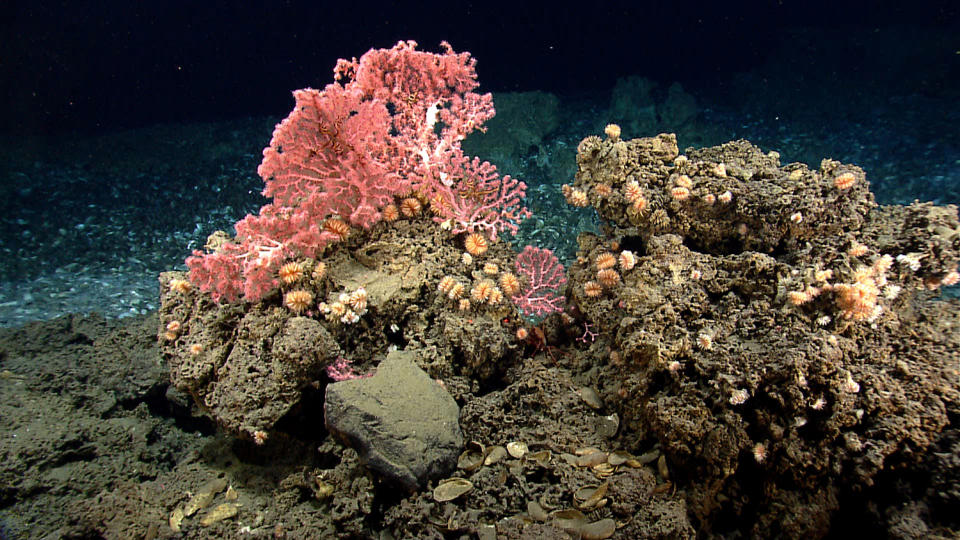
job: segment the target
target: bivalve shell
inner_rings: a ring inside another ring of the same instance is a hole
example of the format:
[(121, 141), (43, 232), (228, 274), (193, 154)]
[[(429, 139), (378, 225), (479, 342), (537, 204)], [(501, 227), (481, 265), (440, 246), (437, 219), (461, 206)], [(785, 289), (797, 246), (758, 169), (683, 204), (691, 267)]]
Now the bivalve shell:
[(657, 460), (661, 455), (659, 450), (652, 450), (637, 457), (636, 459), (641, 465), (645, 465), (653, 462)]
[(183, 513), (185, 517), (190, 517), (198, 511), (207, 507), (211, 504), (217, 494), (227, 487), (227, 481), (221, 478), (216, 478), (203, 485), (191, 498), (184, 507)]
[(596, 410), (603, 408), (604, 404), (601, 397), (599, 395), (595, 390), (589, 387), (580, 387), (579, 393), (584, 402), (590, 407)]
[(182, 507), (177, 507), (171, 514), (169, 518), (169, 525), (171, 529), (175, 532), (180, 532), (181, 528), (180, 527), (185, 517)]
[(464, 478), (451, 478), (441, 482), (433, 491), (434, 500), (438, 502), (445, 502), (453, 500), (473, 489), (473, 484)]
[(552, 457), (552, 453), (548, 450), (543, 450), (536, 452), (527, 454), (527, 459), (534, 462), (538, 465), (542, 467), (546, 467), (550, 462)]
[(601, 463), (590, 468), (597, 476), (601, 478), (605, 478), (610, 476), (616, 471), (616, 467), (607, 463)]
[(620, 424), (619, 416), (615, 413), (610, 415), (599, 417), (595, 420), (595, 429), (598, 435), (604, 438), (609, 439), (615, 436), (619, 428), (619, 422)]
[(580, 531), (580, 538), (584, 540), (603, 540), (611, 537), (616, 532), (616, 522), (610, 518), (606, 518), (591, 523), (585, 524)]
[(543, 508), (538, 502), (534, 501), (528, 501), (527, 506), (527, 513), (529, 517), (535, 521), (540, 522), (545, 522), (548, 516), (546, 512)]
[(470, 449), (468, 449), (461, 453), (458, 458), (457, 465), (458, 469), (464, 470), (468, 472), (472, 472), (481, 467), (484, 463), (484, 457), (483, 453)]
[(669, 471), (667, 465), (666, 457), (664, 455), (660, 455), (658, 459), (657, 464), (658, 471), (664, 480), (669, 480)]
[(614, 466), (618, 466), (628, 462), (629, 460), (634, 459), (632, 455), (625, 451), (615, 451), (610, 453), (608, 457), (608, 463)]
[(484, 465), (489, 466), (497, 463), (501, 461), (506, 457), (507, 453), (506, 449), (502, 446), (497, 445), (489, 449), (489, 451), (484, 461)]
[(550, 515), (551, 522), (569, 534), (579, 537), (581, 531), (587, 522), (586, 516), (578, 510), (574, 509), (566, 509), (552, 512)]
[(579, 467), (594, 467), (607, 462), (607, 454), (604, 452), (596, 451), (578, 456), (576, 465)]
[(605, 482), (598, 486), (584, 486), (573, 493), (577, 508), (581, 510), (590, 511), (605, 505), (608, 500), (604, 498), (609, 488), (609, 482)]
[(236, 516), (239, 508), (237, 504), (229, 503), (225, 503), (219, 505), (211, 510), (200, 522), (201, 526), (208, 527), (220, 521)]
[(519, 459), (523, 457), (529, 450), (527, 443), (514, 441), (507, 444), (506, 447), (507, 452), (513, 457)]

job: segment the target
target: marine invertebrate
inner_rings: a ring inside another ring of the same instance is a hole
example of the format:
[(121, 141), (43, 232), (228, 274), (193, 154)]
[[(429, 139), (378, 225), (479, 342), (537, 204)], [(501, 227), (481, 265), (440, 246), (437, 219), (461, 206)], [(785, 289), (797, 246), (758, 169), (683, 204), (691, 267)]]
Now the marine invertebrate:
[(397, 205), (391, 203), (385, 206), (381, 212), (383, 219), (388, 222), (392, 222), (397, 220), (400, 215)]
[(606, 288), (610, 288), (619, 284), (621, 280), (620, 274), (615, 270), (611, 268), (608, 268), (597, 271), (597, 281)]
[(335, 321), (344, 317), (348, 314), (349, 308), (343, 303), (338, 301), (327, 304), (328, 303), (322, 303), (317, 306), (319, 310), (327, 315), (327, 319), (331, 321)]
[(735, 406), (740, 405), (746, 402), (750, 395), (747, 390), (738, 388), (732, 391), (728, 400), (730, 404)]
[(615, 142), (619, 141), (621, 134), (621, 127), (617, 124), (612, 123), (605, 126), (604, 132), (605, 134), (611, 141)]
[(349, 237), (350, 231), (350, 227), (346, 222), (339, 218), (330, 218), (325, 221), (323, 225), (323, 230), (336, 236), (340, 241), (344, 241)]
[(487, 301), (492, 293), (496, 288), (496, 286), (493, 281), (485, 279), (477, 283), (471, 290), (471, 298), (478, 303)]
[(871, 322), (877, 318), (882, 311), (882, 307), (878, 302), (881, 296), (881, 288), (887, 285), (886, 277), (885, 275), (892, 265), (894, 260), (890, 255), (884, 255), (875, 261), (871, 267), (860, 267), (855, 270), (852, 282), (824, 286), (824, 290), (831, 290), (835, 295), (835, 301), (844, 319), (863, 320)]
[(607, 252), (599, 253), (594, 260), (594, 264), (598, 270), (601, 270), (614, 267), (617, 263), (617, 258), (614, 254)]
[(680, 201), (684, 201), (690, 197), (690, 191), (687, 187), (677, 186), (671, 189), (671, 197), (675, 200)]
[(485, 253), (488, 249), (488, 241), (482, 234), (476, 233), (469, 233), (464, 240), (464, 247), (468, 253), (474, 256), (479, 256)]
[(594, 193), (597, 197), (604, 198), (609, 197), (612, 193), (612, 189), (610, 185), (605, 183), (597, 183), (593, 188)]
[(574, 188), (569, 191), (569, 195), (566, 197), (566, 201), (571, 205), (577, 207), (584, 207), (589, 206), (589, 201), (586, 192), (578, 188)]
[(768, 452), (767, 445), (762, 442), (757, 442), (752, 448), (751, 452), (754, 458), (757, 463), (762, 463), (767, 460)]
[(584, 294), (589, 297), (596, 297), (603, 293), (603, 286), (595, 281), (586, 281), (583, 286)]
[(312, 273), (312, 278), (317, 281), (321, 280), (326, 276), (327, 266), (325, 262), (319, 261), (314, 265)]
[(637, 262), (637, 258), (632, 252), (628, 250), (623, 250), (620, 254), (618, 258), (619, 265), (623, 271), (628, 271), (634, 268)]
[(501, 289), (507, 296), (514, 296), (519, 292), (521, 284), (518, 278), (515, 274), (508, 272), (504, 272), (500, 277), (499, 281)]
[(264, 195), (273, 199), (255, 215), (248, 215), (236, 224), (236, 238), (220, 243), (214, 252), (195, 251), (187, 260), (191, 281), (218, 300), (236, 301), (241, 295), (254, 302), (279, 284), (275, 279), (277, 267), (291, 257), (315, 258), (331, 243), (347, 239), (350, 225), (367, 230), (384, 217), (380, 210), (394, 203), (396, 198), (414, 192), (422, 194), (423, 202), (441, 194), (445, 202), (436, 221), (451, 223), (454, 233), (484, 231), (492, 241), (504, 229), (516, 234), (517, 223), (531, 214), (522, 205), (526, 185), (508, 176), (500, 176), (493, 165), (464, 155), (460, 142), (495, 114), (491, 94), (478, 95), (475, 62), (467, 52), (458, 54), (444, 41), (440, 55), (417, 51), (415, 41), (401, 41), (391, 49), (371, 49), (358, 60), (339, 60), (334, 71), (337, 81), (320, 90), (306, 89), (294, 91), (295, 106), (288, 117), (277, 125), (257, 172), (265, 182)]
[(438, 290), (442, 293), (447, 294), (453, 287), (457, 283), (456, 279), (451, 276), (447, 275), (442, 277), (438, 284)]
[(402, 200), (399, 208), (402, 215), (408, 218), (411, 218), (417, 215), (421, 212), (422, 206), (420, 202), (415, 197), (409, 197)]
[(260, 430), (258, 430), (253, 432), (253, 439), (256, 445), (261, 446), (265, 444), (268, 438), (267, 432)]
[(313, 301), (313, 294), (305, 290), (296, 290), (285, 293), (284, 297), (284, 305), (293, 312), (297, 314), (303, 313), (309, 308)]
[(465, 286), (461, 283), (455, 282), (450, 288), (447, 292), (447, 296), (452, 300), (456, 300), (461, 298), (465, 291)]
[(361, 286), (351, 293), (346, 296), (344, 303), (350, 306), (353, 310), (359, 314), (365, 313), (367, 308), (368, 296), (365, 288)]
[(182, 326), (181, 322), (178, 320), (173, 320), (168, 322), (165, 328), (164, 338), (169, 341), (175, 340), (178, 336)]
[(177, 292), (181, 294), (185, 294), (191, 290), (192, 290), (192, 286), (188, 280), (177, 278), (170, 280), (169, 285), (170, 290)]
[(303, 276), (304, 268), (300, 262), (291, 261), (280, 267), (278, 274), (282, 282), (289, 285), (299, 280)]
[(648, 202), (646, 199), (641, 196), (641, 197), (631, 203), (630, 208), (635, 214), (639, 215), (643, 214), (644, 211), (647, 206)]
[(860, 243), (855, 240), (851, 240), (850, 245), (847, 250), (847, 254), (851, 257), (862, 257), (868, 253), (869, 249), (866, 245)]
[(629, 202), (634, 203), (639, 200), (643, 199), (643, 192), (639, 184), (634, 178), (626, 182), (623, 189), (624, 198)]
[(515, 273), (526, 278), (526, 283), (517, 294), (511, 295), (511, 299), (518, 308), (525, 316), (539, 317), (562, 311), (566, 298), (562, 295), (558, 294), (561, 288), (567, 281), (564, 268), (552, 251), (531, 246), (526, 246), (517, 257), (515, 261)]
[(856, 182), (856, 176), (851, 172), (844, 172), (834, 177), (834, 185), (837, 189), (842, 190), (846, 190), (852, 187)]

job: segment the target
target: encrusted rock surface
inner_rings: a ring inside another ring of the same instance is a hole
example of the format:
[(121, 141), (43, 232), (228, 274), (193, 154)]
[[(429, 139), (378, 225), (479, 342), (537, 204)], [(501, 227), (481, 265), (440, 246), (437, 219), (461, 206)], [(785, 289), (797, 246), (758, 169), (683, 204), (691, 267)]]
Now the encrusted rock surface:
[[(880, 470), (915, 464), (949, 422), (948, 409), (957, 409), (960, 348), (960, 311), (955, 301), (936, 301), (934, 291), (944, 282), (955, 281), (960, 252), (960, 227), (955, 206), (876, 206), (862, 169), (826, 159), (816, 171), (801, 164), (780, 165), (778, 157), (741, 140), (680, 155), (672, 134), (629, 141), (588, 137), (579, 146), (577, 182), (564, 188), (571, 203), (587, 197), (605, 221), (604, 236), (583, 234), (568, 293), (609, 352), (597, 379), (606, 402), (624, 415), (623, 440), (658, 441), (687, 488), (687, 503), (704, 530), (749, 529), (758, 537), (825, 535), (843, 494), (871, 486)], [(726, 524), (727, 516), (751, 521)]]

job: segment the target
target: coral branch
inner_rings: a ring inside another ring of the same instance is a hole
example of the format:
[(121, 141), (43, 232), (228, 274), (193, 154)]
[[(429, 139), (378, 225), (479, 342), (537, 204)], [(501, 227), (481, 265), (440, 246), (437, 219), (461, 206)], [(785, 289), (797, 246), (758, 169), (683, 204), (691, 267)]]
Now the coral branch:
[(566, 298), (559, 293), (566, 281), (565, 270), (551, 250), (526, 246), (518, 256), (515, 262), (515, 270), (518, 275), (526, 278), (524, 286), (519, 293), (511, 298), (518, 308), (525, 316), (540, 317), (562, 311)]

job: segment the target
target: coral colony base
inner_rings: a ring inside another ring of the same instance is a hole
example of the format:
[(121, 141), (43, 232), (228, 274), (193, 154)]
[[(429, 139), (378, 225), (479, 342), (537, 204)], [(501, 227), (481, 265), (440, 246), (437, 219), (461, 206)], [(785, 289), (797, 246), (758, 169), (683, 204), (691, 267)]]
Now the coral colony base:
[[(237, 223), (235, 237), (219, 234), (187, 260), (190, 273), (163, 273), (159, 341), (174, 383), (229, 432), (262, 445), (284, 435), (277, 422), (307, 412), (303, 396), (329, 385), (375, 385), (378, 364), (390, 361), (390, 373), (425, 371), (443, 391), (461, 410), (436, 462), (422, 463), (434, 451), (426, 438), (414, 453), (418, 464), (393, 477), (373, 436), (340, 426), (352, 399), (340, 390), (326, 408), (326, 428), (344, 443), (333, 447), (341, 462), (328, 485), (340, 535), (365, 536), (384, 526), (398, 536), (439, 538), (443, 531), (484, 535), (601, 538), (683, 537), (735, 530), (759, 537), (814, 537), (826, 535), (843, 493), (864, 489), (886, 468), (910, 466), (923, 456), (958, 405), (959, 317), (955, 302), (935, 301), (935, 290), (958, 281), (960, 230), (955, 206), (877, 206), (861, 168), (825, 159), (818, 170), (788, 164), (744, 141), (680, 153), (673, 134), (625, 141), (616, 125), (579, 143), (576, 181), (562, 190), (570, 205), (594, 207), (604, 222), (602, 234), (580, 234), (578, 260), (566, 271), (550, 251), (528, 246), (517, 255), (498, 237), (527, 216), (524, 184), (465, 154), (459, 142), (495, 114), (490, 94), (477, 94), (473, 58), (444, 44), (441, 55), (416, 51), (413, 41), (337, 63), (332, 85), (295, 92), (296, 108), (277, 126), (259, 169), (272, 203)], [(381, 524), (370, 523), (369, 508), (344, 502), (371, 497), (394, 480), (410, 488), (406, 498), (384, 510)], [(378, 483), (353, 483), (355, 475), (374, 475)]]

